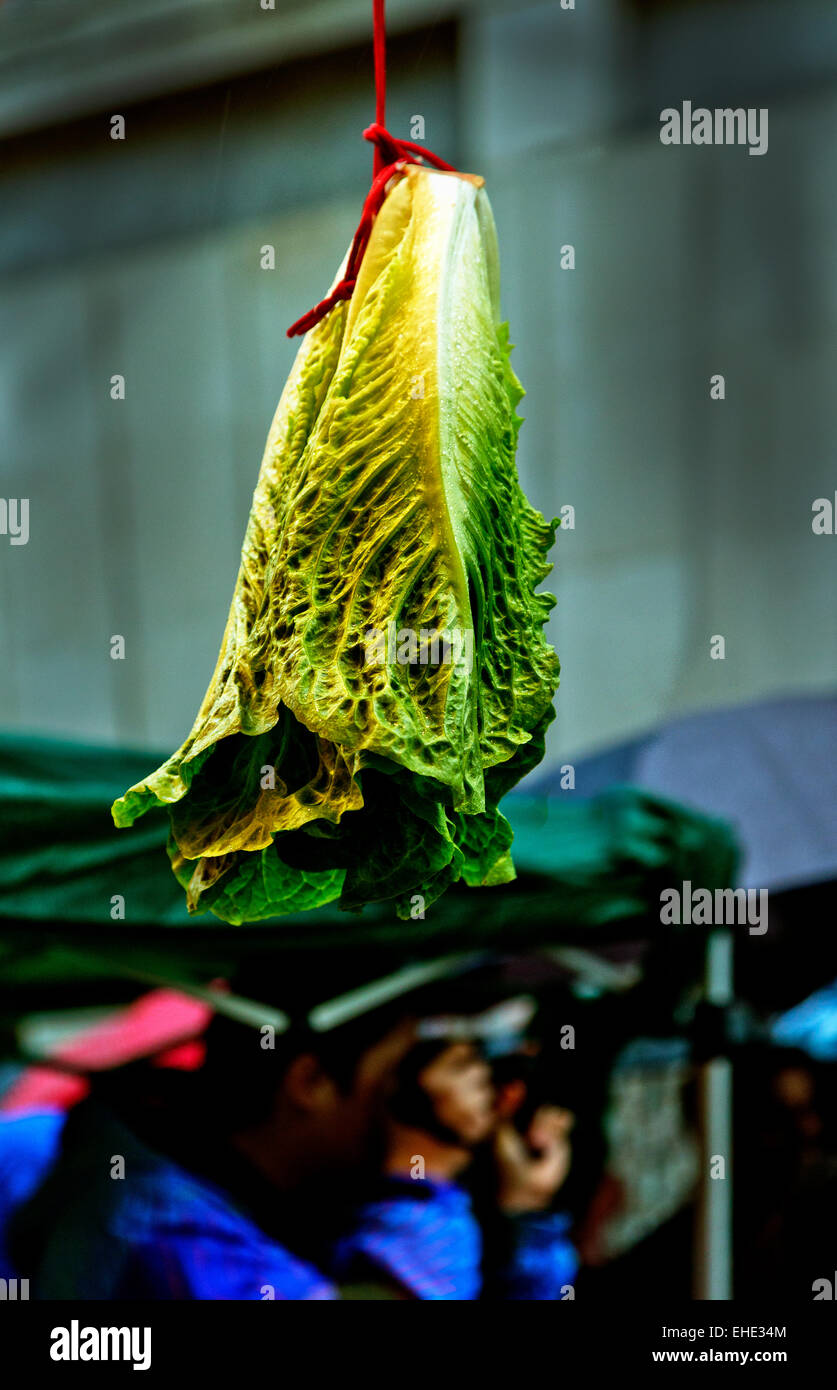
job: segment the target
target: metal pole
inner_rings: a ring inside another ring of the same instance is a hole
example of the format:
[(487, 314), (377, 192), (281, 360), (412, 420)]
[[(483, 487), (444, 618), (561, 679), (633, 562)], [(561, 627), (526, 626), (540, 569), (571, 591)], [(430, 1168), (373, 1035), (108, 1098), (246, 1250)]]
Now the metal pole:
[[(701, 1157), (701, 1180), (697, 1203), (693, 1284), (694, 1296), (699, 1299), (727, 1301), (732, 1298), (732, 1065), (727, 1057), (715, 1057), (702, 1064), (698, 1077)], [(705, 997), (710, 1004), (727, 1007), (733, 999), (733, 936), (731, 931), (716, 929), (710, 933), (707, 944), (705, 975)]]

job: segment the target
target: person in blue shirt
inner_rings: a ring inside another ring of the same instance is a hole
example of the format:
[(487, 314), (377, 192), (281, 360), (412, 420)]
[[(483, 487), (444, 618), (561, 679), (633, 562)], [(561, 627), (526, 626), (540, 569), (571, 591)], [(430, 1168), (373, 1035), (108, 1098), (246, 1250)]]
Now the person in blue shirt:
[(66, 1116), (60, 1110), (0, 1116), (0, 1278), (13, 1279), (18, 1275), (8, 1247), (9, 1225), (14, 1214), (37, 1190), (52, 1166), (60, 1149), (62, 1133)]
[[(564, 1297), (579, 1265), (568, 1236), (569, 1216), (547, 1210), (569, 1169), (569, 1114), (550, 1105), (537, 1108), (524, 1136), (509, 1122), (521, 1094), (509, 1103), (497, 1096), (490, 1066), (473, 1040), (442, 1037), (418, 1042), (403, 1059), (389, 1110), (388, 1153), (376, 1194), (352, 1212), (350, 1229), (336, 1245), (333, 1264), (339, 1279), (348, 1282), (385, 1278), (406, 1295), (422, 1299), (470, 1300), (485, 1296), (514, 1300), (553, 1300)], [(502, 1268), (485, 1269), (482, 1232), (469, 1193), (460, 1183), (477, 1147), (489, 1141), (493, 1150), (496, 1206), (492, 1223), (504, 1227)]]
[(383, 1150), (385, 1105), (397, 1063), (413, 1041), (415, 1022), (402, 1005), (378, 1009), (319, 1038), (299, 1022), (265, 1046), (265, 1031), (217, 1016), (208, 1029), (206, 1062), (198, 1073), (179, 1073), (140, 1064), (95, 1078), (91, 1096), (64, 1116), (20, 1116), (0, 1121), (0, 1248), (8, 1277), (28, 1278), (33, 1298), (325, 1299), (339, 1296), (333, 1282), (322, 1272), (334, 1216), (379, 1166)]
[[(3, 1276), (29, 1278), (32, 1297), (43, 1299), (251, 1299), (314, 1300), (343, 1297), (476, 1298), (481, 1287), (479, 1232), (466, 1194), (442, 1173), (429, 1179), (429, 1202), (408, 1204), (382, 1205), (376, 1179), (385, 1163), (393, 1122), (389, 1114), (401, 1064), (415, 1046), (415, 1021), (401, 1007), (380, 1009), (322, 1037), (298, 1026), (266, 1050), (259, 1030), (217, 1018), (210, 1029), (206, 1064), (198, 1074), (179, 1074), (138, 1066), (99, 1080), (90, 1097), (65, 1116), (22, 1116), (0, 1121), (0, 1258)], [(369, 1256), (362, 1279), (334, 1246), (350, 1208), (357, 1212), (355, 1230)], [(477, 1076), (475, 1112), (488, 1120), (491, 1089)], [(525, 1265), (516, 1252), (511, 1261), (522, 1275)]]

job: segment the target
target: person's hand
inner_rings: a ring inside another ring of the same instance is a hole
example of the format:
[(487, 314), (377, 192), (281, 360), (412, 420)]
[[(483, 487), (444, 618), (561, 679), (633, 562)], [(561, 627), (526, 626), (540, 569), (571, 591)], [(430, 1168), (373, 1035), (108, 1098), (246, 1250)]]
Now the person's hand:
[(571, 1161), (570, 1131), (574, 1122), (572, 1113), (557, 1106), (538, 1107), (524, 1136), (508, 1121), (502, 1121), (497, 1128), (494, 1141), (494, 1153), (498, 1176), (498, 1203), (501, 1210), (510, 1215), (544, 1210), (550, 1205), (555, 1194), (566, 1179)]

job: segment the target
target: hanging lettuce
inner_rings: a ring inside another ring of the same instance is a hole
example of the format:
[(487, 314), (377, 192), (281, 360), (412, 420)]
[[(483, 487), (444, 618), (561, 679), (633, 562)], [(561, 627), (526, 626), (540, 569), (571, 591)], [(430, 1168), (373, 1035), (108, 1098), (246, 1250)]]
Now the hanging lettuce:
[(496, 803), (541, 758), (560, 666), (542, 631), (554, 599), (535, 590), (551, 567), (546, 559), (556, 529), (526, 502), (514, 464), (522, 389), (510, 366), (507, 329), (499, 320), (498, 258), (493, 220), (481, 180), (408, 165), (394, 183), (377, 216), (352, 297), (336, 307), (305, 336), (270, 430), (243, 547), (240, 571), (216, 670), (192, 731), (177, 754), (113, 805), (114, 821), (122, 828), (155, 805), (169, 807), (171, 863), (192, 911), (210, 910), (229, 923), (254, 921), (338, 900), (346, 909), (388, 899), (407, 918), (419, 894), (425, 907), (460, 878), (471, 886), (509, 881), (511, 830)]

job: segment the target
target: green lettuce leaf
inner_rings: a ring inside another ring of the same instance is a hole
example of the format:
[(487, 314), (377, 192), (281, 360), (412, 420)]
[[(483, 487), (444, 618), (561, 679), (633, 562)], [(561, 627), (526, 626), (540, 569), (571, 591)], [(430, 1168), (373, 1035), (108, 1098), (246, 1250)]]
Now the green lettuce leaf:
[(522, 388), (510, 366), (507, 328), (499, 320), (498, 259), (493, 221), (482, 180), (409, 166), (393, 182), (375, 223), (353, 295), (306, 334), (271, 425), (242, 552), (241, 566), (216, 670), (190, 735), (169, 761), (113, 804), (115, 825), (126, 827), (153, 805), (170, 808), (172, 864), (193, 912), (209, 908), (226, 922), (254, 921), (334, 900), (353, 911), (372, 901), (391, 901), (405, 918), (461, 878), (472, 887), (513, 878), (510, 829), (496, 803), (541, 758), (560, 666), (542, 631), (554, 598), (538, 592), (556, 530), (525, 499), (514, 468)]

